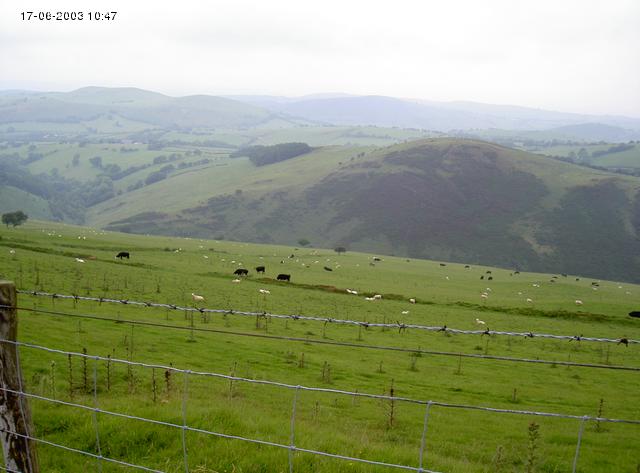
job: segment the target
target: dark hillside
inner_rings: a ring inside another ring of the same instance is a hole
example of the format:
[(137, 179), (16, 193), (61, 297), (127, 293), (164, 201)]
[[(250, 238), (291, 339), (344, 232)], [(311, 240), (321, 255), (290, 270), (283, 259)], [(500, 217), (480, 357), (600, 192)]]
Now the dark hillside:
[[(329, 247), (343, 246), (352, 250), (516, 268), (522, 270), (545, 271), (633, 281), (640, 281), (640, 245), (637, 238), (640, 206), (636, 197), (640, 184), (637, 178), (621, 177), (478, 141), (451, 139), (437, 139), (404, 144), (378, 150), (360, 159), (349, 161), (299, 184), (296, 178), (278, 181), (266, 192), (253, 192), (249, 186), (244, 192), (214, 196), (196, 207), (157, 218), (143, 218), (114, 223), (108, 228), (141, 233), (167, 233), (185, 236), (208, 236), (245, 241), (295, 244), (299, 238), (307, 238), (314, 246)], [(286, 172), (294, 161), (302, 165), (305, 155), (268, 166), (275, 175)]]

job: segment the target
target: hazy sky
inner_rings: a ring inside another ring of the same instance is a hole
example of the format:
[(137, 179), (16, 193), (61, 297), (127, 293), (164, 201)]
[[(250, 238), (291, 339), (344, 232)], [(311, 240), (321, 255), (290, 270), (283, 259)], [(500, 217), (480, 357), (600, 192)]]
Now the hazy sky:
[[(70, 90), (87, 85), (134, 86), (174, 95), (202, 93), (300, 95), (325, 92), (386, 95), (437, 100), (462, 100), (521, 105), (564, 111), (640, 116), (640, 0), (449, 0), (445, 1), (265, 0), (187, 0), (167, 2), (144, 0), (73, 1), (67, 0), (0, 1), (0, 89)], [(21, 11), (87, 11), (89, 6), (98, 11), (118, 10), (115, 22), (57, 22), (21, 21)]]

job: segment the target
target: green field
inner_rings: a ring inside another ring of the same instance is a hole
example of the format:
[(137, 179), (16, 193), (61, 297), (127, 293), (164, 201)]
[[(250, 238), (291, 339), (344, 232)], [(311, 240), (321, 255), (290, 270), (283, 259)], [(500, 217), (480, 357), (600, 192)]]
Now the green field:
[[(546, 155), (567, 157), (572, 153), (576, 154), (582, 149), (587, 150), (588, 156), (580, 161), (587, 164), (609, 168), (636, 169), (640, 167), (640, 145), (636, 144), (631, 148), (623, 151), (615, 152), (605, 152), (615, 145), (609, 144), (581, 144), (577, 145), (571, 145), (553, 146), (541, 148), (531, 148), (530, 151)], [(604, 153), (598, 156), (592, 156), (593, 152)]]
[[(640, 324), (625, 314), (640, 307), (640, 286), (603, 280), (594, 291), (591, 278), (531, 273), (512, 274), (509, 270), (381, 256), (373, 267), (371, 254), (229, 242), (129, 235), (31, 220), (21, 228), (0, 230), (0, 277), (14, 281), (20, 289), (195, 306), (190, 293), (205, 296), (204, 307), (286, 314), (314, 315), (372, 323), (415, 324), (473, 330), (484, 329), (640, 340)], [(57, 349), (175, 367), (291, 384), (376, 394), (388, 394), (415, 399), (478, 406), (640, 420), (639, 372), (427, 354), (432, 351), (635, 367), (640, 367), (640, 345), (500, 336), (448, 334), (411, 329), (387, 329), (298, 320), (195, 313), (94, 302), (75, 302), (20, 294), (19, 340)], [(580, 421), (431, 406), (426, 441), (425, 468), (448, 473), (537, 471), (571, 471)], [(296, 404), (295, 445), (302, 448), (417, 467), (425, 405), (300, 390)], [(289, 445), (293, 390), (189, 374), (185, 417), (190, 427)], [(167, 381), (164, 371), (97, 361), (97, 402), (101, 409), (182, 425), (184, 377), (174, 372)], [(168, 472), (184, 471), (181, 430), (101, 413), (97, 415), (102, 455)], [(185, 433), (190, 472), (288, 472), (288, 450), (189, 432)], [(85, 365), (80, 358), (58, 354), (22, 347), (20, 352), (27, 392), (93, 407), (93, 359)], [(640, 466), (640, 425), (586, 423), (578, 465), (579, 472), (635, 472)], [(91, 411), (30, 399), (37, 437), (97, 454)], [(41, 472), (98, 471), (98, 460), (39, 444)], [(394, 470), (298, 452), (293, 454), (294, 471), (359, 472)], [(248, 278), (234, 284), (232, 272), (241, 265), (251, 270)], [(530, 423), (537, 423), (539, 437), (531, 446)], [(113, 257), (120, 250), (130, 251), (132, 259), (120, 261)], [(291, 284), (274, 281), (277, 273), (291, 274)], [(129, 471), (123, 467), (103, 462), (103, 471)], [(258, 276), (252, 268), (264, 263), (267, 274)], [(366, 346), (398, 347), (407, 351), (380, 350)], [(105, 322), (71, 315), (110, 318)], [(382, 300), (364, 300), (377, 292)]]

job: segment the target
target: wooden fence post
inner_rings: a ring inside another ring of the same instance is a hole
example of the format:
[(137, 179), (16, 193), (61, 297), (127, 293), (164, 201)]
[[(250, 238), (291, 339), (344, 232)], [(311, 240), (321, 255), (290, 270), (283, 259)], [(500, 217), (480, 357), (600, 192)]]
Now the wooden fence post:
[[(31, 419), (27, 398), (6, 390), (18, 392), (22, 391), (22, 375), (18, 355), (18, 347), (10, 343), (0, 342), (0, 431), (0, 442), (3, 448), (5, 467), (10, 471), (15, 471), (23, 473), (39, 473), (35, 441), (29, 439), (32, 430)], [(15, 283), (0, 280), (0, 338), (4, 340), (15, 341), (17, 333), (17, 301)]]

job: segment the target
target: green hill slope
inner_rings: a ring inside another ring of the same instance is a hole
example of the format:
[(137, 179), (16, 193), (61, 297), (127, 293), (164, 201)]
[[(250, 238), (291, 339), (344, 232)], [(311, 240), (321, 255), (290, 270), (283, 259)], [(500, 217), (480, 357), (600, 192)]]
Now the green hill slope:
[[(583, 433), (577, 466), (581, 473), (635, 472), (640, 448), (640, 425), (595, 422), (593, 417), (638, 420), (640, 348), (640, 320), (626, 316), (640, 304), (640, 286), (602, 280), (596, 292), (587, 278), (560, 277), (552, 284), (552, 274), (531, 273), (511, 274), (509, 270), (386, 256), (372, 266), (374, 255), (350, 251), (339, 255), (332, 250), (113, 233), (65, 224), (31, 220), (17, 228), (0, 227), (0, 279), (14, 280), (18, 288), (18, 333), (25, 405), (29, 405), (36, 438), (95, 454), (97, 424), (103, 456), (169, 473), (183, 472), (185, 447), (191, 472), (286, 472), (293, 423), (296, 447), (412, 467), (416, 466), (427, 411), (426, 469), (449, 473), (521, 472), (532, 451), (540, 452), (534, 472), (571, 472), (579, 432)], [(297, 449), (292, 455), (294, 472), (361, 473), (393, 471), (347, 460), (316, 456)], [(41, 472), (99, 472), (98, 460), (40, 443), (38, 451)], [(490, 331), (606, 338), (614, 342), (481, 334)], [(480, 411), (476, 407), (575, 415), (575, 419)], [(242, 316), (239, 311), (295, 315), (288, 318)], [(32, 290), (80, 296), (76, 299), (34, 296)], [(282, 444), (282, 449), (241, 441), (238, 437)], [(236, 268), (249, 268), (249, 275), (233, 283)], [(366, 398), (361, 395), (392, 394), (400, 400)], [(171, 304), (164, 308), (136, 305), (136, 301)], [(416, 329), (410, 326), (447, 327), (449, 332)], [(404, 402), (401, 398), (436, 402), (429, 406)], [(537, 424), (540, 434), (532, 448), (530, 431)], [(105, 472), (126, 471), (103, 460)], [(119, 260), (114, 257), (121, 250), (130, 251), (130, 259)], [(290, 283), (275, 280), (280, 272), (291, 274)], [(203, 376), (203, 372), (235, 376), (243, 379)], [(229, 313), (199, 313), (199, 308), (224, 310)], [(291, 388), (268, 386), (264, 382), (287, 383)], [(200, 430), (181, 436), (183, 426)], [(265, 274), (255, 274), (257, 265), (266, 266)], [(363, 325), (341, 324), (337, 320), (349, 320)], [(157, 365), (189, 371), (187, 375)], [(205, 430), (232, 437), (212, 437)], [(102, 410), (92, 418), (94, 405)], [(466, 335), (452, 330), (477, 331)], [(378, 293), (381, 299), (364, 299)]]
[[(108, 203), (102, 204), (91, 222), (128, 232), (177, 234), (187, 236), (215, 236), (255, 242), (294, 243), (304, 237), (320, 247), (344, 246), (356, 250), (484, 264), (531, 270), (542, 270), (638, 281), (640, 245), (637, 239), (640, 217), (640, 180), (581, 167), (478, 141), (447, 139), (417, 141), (365, 153), (352, 151), (317, 152), (258, 169), (246, 162), (235, 178), (219, 186), (199, 187), (189, 185), (191, 179), (206, 180), (207, 170), (188, 178), (184, 175), (178, 180), (169, 179), (156, 189), (150, 186), (140, 190), (141, 198), (130, 197), (132, 209), (123, 201), (118, 207), (118, 218), (109, 219)], [(186, 189), (199, 204), (180, 210), (166, 206), (172, 188)]]

